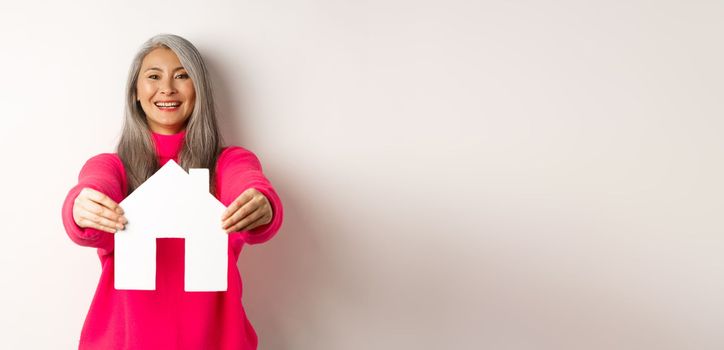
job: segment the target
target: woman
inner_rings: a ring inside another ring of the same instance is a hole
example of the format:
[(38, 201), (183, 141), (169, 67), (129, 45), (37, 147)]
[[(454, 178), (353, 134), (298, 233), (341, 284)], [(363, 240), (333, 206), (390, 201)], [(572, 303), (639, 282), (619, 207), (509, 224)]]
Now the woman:
[[(207, 69), (198, 51), (189, 41), (176, 35), (160, 34), (145, 42), (132, 62), (127, 83), (125, 115), (123, 130), (115, 153), (102, 153), (90, 158), (81, 169), (78, 184), (69, 191), (62, 208), (63, 223), (70, 238), (79, 245), (97, 248), (102, 268), (99, 283), (81, 332), (79, 349), (257, 349), (257, 336), (246, 316), (242, 303), (242, 283), (236, 263), (243, 245), (263, 243), (273, 237), (280, 228), (283, 217), (282, 203), (268, 179), (264, 176), (260, 162), (253, 152), (238, 146), (221, 147), (221, 139), (214, 113), (214, 103)], [(115, 290), (113, 281), (114, 261), (114, 233), (134, 218), (125, 218), (119, 203), (172, 158), (184, 168), (209, 168), (210, 191), (228, 208), (218, 224), (229, 234), (228, 259), (228, 290), (224, 292), (183, 292), (184, 241), (180, 239), (159, 239), (157, 243), (156, 290)]]

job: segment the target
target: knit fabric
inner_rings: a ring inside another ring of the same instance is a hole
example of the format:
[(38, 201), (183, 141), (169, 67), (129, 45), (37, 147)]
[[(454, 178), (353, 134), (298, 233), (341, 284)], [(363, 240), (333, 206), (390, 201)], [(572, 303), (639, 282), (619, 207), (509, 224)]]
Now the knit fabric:
[[(167, 238), (157, 239), (156, 289), (152, 291), (142, 290), (115, 290), (113, 281), (114, 265), (114, 234), (91, 228), (81, 228), (75, 223), (72, 212), (75, 199), (84, 187), (95, 189), (119, 203), (126, 197), (126, 174), (120, 158), (114, 153), (101, 153), (90, 158), (81, 169), (77, 184), (71, 188), (62, 206), (62, 218), (65, 229), (71, 240), (79, 245), (96, 248), (102, 268), (99, 282), (80, 335), (79, 349), (186, 349), (190, 350), (213, 349), (248, 350), (257, 348), (258, 341), (256, 332), (247, 318), (242, 303), (242, 281), (236, 263), (244, 244), (258, 244), (268, 241), (278, 232), (283, 220), (283, 208), (280, 198), (264, 174), (259, 160), (253, 152), (238, 146), (223, 147), (216, 165), (217, 200), (227, 206), (248, 188), (253, 187), (266, 196), (272, 207), (273, 217), (271, 222), (251, 230), (230, 233), (228, 241), (228, 290), (223, 292), (184, 292), (184, 240), (180, 238)], [(178, 162), (178, 154), (182, 146), (186, 131), (168, 136), (152, 132), (159, 162), (163, 166), (170, 158)], [(129, 223), (133, 223), (133, 217), (127, 217)]]

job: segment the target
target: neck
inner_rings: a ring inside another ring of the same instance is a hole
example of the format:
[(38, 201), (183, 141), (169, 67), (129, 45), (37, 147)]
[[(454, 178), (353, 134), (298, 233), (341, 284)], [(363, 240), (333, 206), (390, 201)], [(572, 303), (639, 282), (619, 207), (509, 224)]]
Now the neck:
[(174, 134), (164, 134), (153, 131), (151, 133), (156, 147), (156, 151), (162, 166), (167, 160), (172, 159), (176, 160), (184, 142), (186, 131), (187, 130), (183, 129)]
[(150, 129), (151, 133), (159, 135), (169, 136), (170, 135), (176, 135), (182, 132), (185, 132), (185, 128), (181, 128), (177, 129)]

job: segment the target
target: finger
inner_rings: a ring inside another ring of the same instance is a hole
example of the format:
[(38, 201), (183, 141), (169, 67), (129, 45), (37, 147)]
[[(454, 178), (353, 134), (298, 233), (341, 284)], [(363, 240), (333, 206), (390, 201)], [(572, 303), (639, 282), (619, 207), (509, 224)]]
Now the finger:
[(113, 221), (123, 224), (128, 222), (126, 218), (122, 215), (123, 211), (121, 207), (117, 205), (114, 201), (100, 192), (90, 189), (86, 197), (79, 197), (81, 201), (81, 205), (97, 215), (105, 217)]
[(84, 188), (88, 190), (87, 197), (92, 200), (101, 204), (108, 208), (114, 212), (120, 214), (124, 213), (121, 207), (114, 201), (109, 197), (101, 192), (98, 191), (91, 188)]
[(242, 231), (251, 224), (261, 219), (263, 219), (266, 213), (262, 210), (256, 210), (246, 217), (238, 222), (227, 229), (227, 233), (230, 232), (238, 232)]
[(79, 222), (79, 226), (84, 227), (93, 228), (98, 230), (105, 231), (111, 233), (116, 233), (117, 230), (115, 228), (102, 225), (98, 223), (99, 217), (93, 214), (85, 211), (78, 215), (80, 216)]
[(254, 197), (245, 204), (240, 208), (233, 213), (230, 217), (222, 221), (222, 228), (226, 229), (235, 223), (237, 223), (244, 218), (258, 209), (260, 205), (258, 197)]
[(120, 220), (119, 222), (120, 216), (107, 208), (100, 205), (94, 202), (90, 201), (80, 201), (80, 207), (87, 213), (83, 216), (103, 226), (110, 227), (118, 229), (122, 229), (123, 225)]
[[(268, 219), (267, 215), (261, 215), (263, 216), (259, 218), (245, 227), (242, 227), (237, 230), (238, 231), (248, 231), (268, 223)], [(232, 231), (232, 232), (236, 232), (236, 231)]]
[(115, 224), (123, 224), (125, 220), (127, 222), (123, 216), (93, 201), (89, 200), (85, 200), (80, 202), (81, 208), (85, 209), (90, 213), (98, 216), (102, 219), (109, 221), (111, 224), (107, 222), (101, 222), (102, 225), (110, 226), (112, 227), (117, 225)]
[(234, 213), (240, 208), (254, 197), (254, 191), (257, 191), (253, 188), (249, 188), (236, 198), (227, 208), (222, 215), (221, 221), (226, 220), (230, 214)]

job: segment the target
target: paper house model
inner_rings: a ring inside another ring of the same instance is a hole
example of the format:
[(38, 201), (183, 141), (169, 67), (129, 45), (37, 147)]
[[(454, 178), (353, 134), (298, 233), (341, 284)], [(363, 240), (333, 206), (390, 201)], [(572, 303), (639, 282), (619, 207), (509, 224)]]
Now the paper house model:
[(156, 290), (156, 238), (185, 238), (184, 291), (227, 291), (228, 247), (228, 236), (223, 229), (220, 220), (226, 207), (209, 192), (209, 170), (201, 168), (197, 169), (189, 169), (188, 173), (173, 160), (169, 161), (120, 203), (129, 222), (123, 230), (116, 231), (114, 239), (114, 285), (115, 289), (134, 290)]

